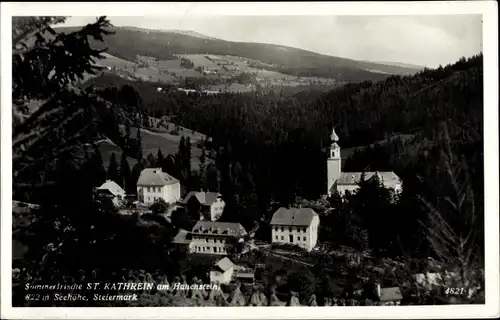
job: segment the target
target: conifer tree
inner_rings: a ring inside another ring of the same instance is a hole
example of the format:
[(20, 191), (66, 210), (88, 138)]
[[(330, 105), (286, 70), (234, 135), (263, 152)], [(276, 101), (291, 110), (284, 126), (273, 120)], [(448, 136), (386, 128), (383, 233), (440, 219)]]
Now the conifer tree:
[(146, 160), (147, 162), (147, 166), (150, 168), (155, 168), (157, 165), (156, 159), (152, 153), (151, 153), (147, 156)]
[(131, 177), (132, 179), (131, 171), (125, 152), (122, 152), (122, 154), (120, 164), (120, 180), (124, 183), (121, 185), (127, 193), (128, 194), (133, 193), (134, 188), (132, 184)]
[(157, 155), (156, 158), (156, 164), (157, 166), (161, 166), (163, 164), (164, 160), (164, 156), (161, 150), (162, 149), (158, 149)]
[(108, 166), (107, 175), (107, 179), (111, 180), (115, 182), (120, 185), (124, 184), (121, 181), (120, 174), (116, 157), (116, 154), (113, 152), (110, 158), (110, 161)]
[(91, 174), (92, 178), (92, 185), (93, 187), (97, 187), (104, 183), (106, 179), (106, 170), (105, 170), (100, 150), (97, 148), (95, 148), (92, 153), (90, 159), (89, 164), (90, 170), (89, 174)]

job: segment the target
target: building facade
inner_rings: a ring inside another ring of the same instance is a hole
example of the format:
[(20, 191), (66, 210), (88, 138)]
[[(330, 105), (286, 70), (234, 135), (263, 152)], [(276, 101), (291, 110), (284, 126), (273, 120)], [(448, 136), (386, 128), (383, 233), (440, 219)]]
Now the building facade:
[(327, 195), (329, 196), (336, 192), (343, 196), (345, 195), (347, 191), (351, 193), (355, 192), (359, 187), (359, 182), (361, 181), (363, 174), (365, 179), (370, 179), (376, 175), (384, 186), (395, 194), (402, 192), (402, 180), (393, 172), (342, 172), (342, 167), (341, 148), (337, 143), (339, 139), (333, 128), (331, 137), (332, 143), (329, 150), (329, 155), (327, 159)]
[(273, 243), (291, 244), (300, 246), (308, 251), (310, 251), (316, 246), (318, 238), (319, 218), (318, 214), (313, 209), (307, 208), (279, 208), (274, 214), (270, 223), (272, 228), (271, 234)]
[(126, 193), (117, 183), (111, 180), (107, 180), (107, 181), (100, 186), (101, 187), (96, 188), (96, 194), (102, 196), (104, 196), (110, 198), (115, 206), (119, 206), (121, 202), (125, 199)]
[(239, 251), (239, 246), (243, 241), (243, 237), (247, 235), (246, 230), (238, 223), (204, 221), (198, 221), (190, 233), (191, 237), (189, 248), (191, 253), (213, 254), (224, 255)]
[(161, 199), (170, 204), (176, 203), (180, 199), (181, 189), (179, 180), (164, 172), (163, 172), (161, 168), (146, 168), (141, 173), (137, 183), (137, 191), (138, 201), (139, 201), (147, 205), (153, 204), (157, 200)]
[(193, 191), (188, 193), (184, 199), (178, 203), (185, 207), (188, 212), (193, 218), (201, 220), (214, 221), (218, 220), (222, 214), (225, 204), (221, 194), (212, 192), (207, 192), (201, 191), (197, 192)]
[(210, 272), (210, 284), (229, 284), (233, 278), (234, 266), (233, 262), (229, 258), (225, 257), (218, 261), (212, 268)]

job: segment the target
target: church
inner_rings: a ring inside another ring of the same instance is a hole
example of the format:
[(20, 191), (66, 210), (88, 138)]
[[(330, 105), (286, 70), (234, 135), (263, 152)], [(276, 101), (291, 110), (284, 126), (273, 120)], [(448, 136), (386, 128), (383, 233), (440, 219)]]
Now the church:
[[(359, 188), (359, 182), (361, 179), (363, 172), (342, 172), (342, 163), (340, 146), (337, 143), (339, 139), (334, 129), (332, 129), (331, 139), (332, 143), (330, 147), (329, 154), (327, 161), (327, 195), (329, 196), (337, 191), (343, 197), (348, 190), (351, 194)], [(365, 172), (365, 179), (370, 179), (376, 174), (386, 188), (391, 190), (396, 194), (402, 191), (402, 181), (394, 172), (390, 171), (391, 172)]]

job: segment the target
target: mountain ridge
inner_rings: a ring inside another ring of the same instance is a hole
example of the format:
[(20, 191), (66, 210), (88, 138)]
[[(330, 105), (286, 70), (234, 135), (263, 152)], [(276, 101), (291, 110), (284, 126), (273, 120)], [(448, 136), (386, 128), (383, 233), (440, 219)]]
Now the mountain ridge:
[[(331, 78), (340, 81), (351, 81), (358, 82), (368, 80), (376, 81), (385, 79), (389, 74), (413, 74), (417, 70), (407, 68), (385, 65), (326, 55), (298, 48), (272, 44), (266, 44), (251, 42), (239, 42), (216, 39), (200, 38), (204, 35), (195, 36), (168, 30), (160, 31), (145, 29), (125, 27), (113, 27), (114, 35), (104, 36), (105, 44), (91, 40), (92, 45), (100, 49), (108, 48), (108, 53), (126, 60), (134, 61), (138, 55), (152, 57), (158, 60), (173, 60), (175, 54), (199, 54), (243, 57), (261, 62), (272, 66), (262, 66), (262, 68), (300, 77), (314, 76)], [(63, 27), (54, 29), (60, 32), (69, 32), (77, 30), (81, 27)], [(373, 72), (366, 69), (378, 70), (382, 72)]]

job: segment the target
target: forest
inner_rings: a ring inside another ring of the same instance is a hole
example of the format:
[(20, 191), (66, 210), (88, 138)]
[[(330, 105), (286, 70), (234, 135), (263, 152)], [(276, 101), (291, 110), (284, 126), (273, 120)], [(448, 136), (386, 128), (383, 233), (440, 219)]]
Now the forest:
[[(60, 276), (106, 279), (134, 270), (180, 274), (178, 262), (185, 254), (170, 245), (176, 226), (155, 224), (145, 228), (138, 226), (137, 217), (120, 218), (108, 204), (93, 201), (92, 190), (108, 177), (119, 181), (127, 190), (134, 190), (134, 180), (141, 168), (160, 165), (189, 189), (202, 188), (221, 192), (227, 205), (220, 220), (239, 222), (247, 229), (252, 229), (259, 220), (264, 226), (278, 207), (297, 204), (298, 199), (311, 203), (321, 198), (326, 188), (326, 159), (331, 129), (335, 126), (341, 148), (358, 147), (344, 162), (344, 171), (393, 171), (403, 179), (403, 192), (396, 202), (390, 201), (387, 192), (378, 181), (362, 181), (360, 191), (343, 202), (336, 196), (330, 197), (323, 209), (319, 208), (321, 219), (320, 241), (331, 241), (373, 251), (377, 256), (394, 258), (403, 256), (417, 258), (432, 256), (453, 264), (465, 254), (471, 261), (462, 262), (467, 267), (482, 265), (484, 253), (483, 154), (483, 60), (480, 54), (434, 70), (424, 70), (412, 76), (393, 76), (381, 81), (350, 84), (321, 95), (291, 95), (280, 92), (239, 94), (222, 94), (214, 96), (186, 95), (171, 88), (158, 93), (156, 83), (132, 82), (115, 77), (96, 78), (82, 88), (73, 88), (74, 79), (84, 72), (96, 72), (88, 60), (98, 59), (101, 51), (86, 47), (84, 39), (90, 36), (101, 39), (109, 22), (103, 17), (94, 24), (76, 33), (61, 33), (51, 40), (40, 39), (32, 51), (14, 50), (13, 108), (19, 119), (13, 129), (14, 195), (17, 200), (42, 204), (38, 217), (21, 237), (29, 246), (25, 272), (32, 278), (57, 280)], [(190, 141), (182, 138), (177, 155), (143, 155), (140, 149), (140, 129), (136, 137), (130, 137), (130, 126), (146, 126), (141, 118), (177, 114), (176, 124), (204, 133), (213, 139), (206, 151), (215, 152), (215, 163), (192, 169), (190, 161)], [(125, 154), (138, 160), (136, 167), (127, 169), (123, 159), (104, 169), (95, 141), (107, 136), (121, 147)], [(26, 104), (31, 98), (43, 101), (42, 107), (32, 114), (26, 114)], [(56, 77), (49, 78), (45, 66), (58, 66), (64, 58), (69, 62), (60, 67)], [(41, 25), (23, 21), (33, 29), (53, 31), (46, 21)], [(464, 236), (468, 239), (468, 247), (455, 251)], [(125, 134), (119, 130), (118, 124), (126, 124)], [(33, 62), (39, 63), (40, 69), (32, 69)], [(449, 237), (446, 243), (437, 243), (444, 237)]]
[[(219, 39), (207, 39), (189, 36), (184, 34), (149, 30), (148, 32), (134, 28), (126, 27), (107, 28), (114, 31), (114, 35), (104, 36), (104, 42), (90, 40), (93, 47), (101, 49), (108, 48), (108, 53), (120, 58), (130, 61), (134, 61), (137, 55), (153, 57), (159, 60), (170, 60), (175, 58), (174, 54), (202, 54), (239, 56), (260, 61), (270, 65), (261, 65), (262, 68), (300, 76), (319, 76), (332, 78), (342, 81), (380, 80), (385, 78), (386, 74), (367, 71), (366, 69), (375, 69), (390, 73), (401, 74), (414, 73), (414, 69), (405, 68), (324, 55), (300, 49), (289, 47), (284, 51), (280, 45), (224, 41)], [(77, 27), (55, 28), (59, 32), (70, 32), (80, 29)]]

